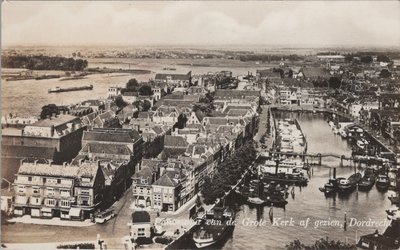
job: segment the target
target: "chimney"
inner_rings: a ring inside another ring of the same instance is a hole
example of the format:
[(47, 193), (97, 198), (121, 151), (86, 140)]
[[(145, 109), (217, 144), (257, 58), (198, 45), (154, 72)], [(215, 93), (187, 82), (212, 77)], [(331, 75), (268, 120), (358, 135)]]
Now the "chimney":
[(34, 165), (37, 165), (38, 160), (34, 160)]
[(79, 166), (82, 165), (82, 164), (84, 160), (85, 159), (80, 159), (79, 162)]
[(63, 162), (63, 167), (66, 167), (67, 166), (67, 162)]
[(336, 179), (336, 168), (334, 168), (333, 171), (333, 179)]

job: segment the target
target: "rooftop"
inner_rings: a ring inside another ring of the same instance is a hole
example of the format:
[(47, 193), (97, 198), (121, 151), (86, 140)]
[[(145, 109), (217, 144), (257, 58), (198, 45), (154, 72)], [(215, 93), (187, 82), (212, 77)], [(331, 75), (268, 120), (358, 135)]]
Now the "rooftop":
[(73, 122), (77, 120), (79, 120), (79, 118), (71, 115), (66, 114), (64, 115), (59, 115), (55, 117), (48, 118), (43, 120), (39, 120), (39, 121), (33, 124), (29, 124), (28, 126), (47, 127), (53, 126), (56, 127), (63, 125), (67, 123)]

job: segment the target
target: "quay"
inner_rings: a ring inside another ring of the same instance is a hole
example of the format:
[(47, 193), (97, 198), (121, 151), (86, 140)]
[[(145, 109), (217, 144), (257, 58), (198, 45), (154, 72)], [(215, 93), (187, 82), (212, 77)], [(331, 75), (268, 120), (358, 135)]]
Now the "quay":
[[(331, 115), (332, 119), (341, 120), (348, 122), (353, 122), (357, 126), (363, 129), (365, 133), (371, 140), (371, 142), (379, 147), (381, 152), (381, 157), (375, 156), (341, 156), (333, 154), (331, 155), (327, 154), (323, 155), (305, 155), (305, 157), (318, 158), (318, 165), (321, 165), (321, 157), (333, 157), (342, 159), (341, 164), (343, 160), (352, 160), (358, 162), (362, 162), (375, 161), (383, 163), (386, 162), (399, 165), (399, 163), (395, 152), (379, 138), (376, 137), (375, 133), (365, 126), (365, 125), (355, 121), (354, 118), (347, 114), (330, 109), (326, 108), (317, 108), (306, 106), (298, 106), (290, 107), (282, 105), (276, 104), (270, 107), (271, 111), (287, 112), (314, 113), (319, 113)], [(283, 152), (278, 154), (283, 155)]]

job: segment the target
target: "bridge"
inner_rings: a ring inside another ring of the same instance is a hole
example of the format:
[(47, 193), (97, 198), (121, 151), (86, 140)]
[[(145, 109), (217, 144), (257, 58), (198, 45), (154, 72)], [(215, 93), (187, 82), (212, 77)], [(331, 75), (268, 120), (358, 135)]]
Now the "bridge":
[(340, 165), (343, 166), (343, 161), (346, 160), (362, 163), (360, 162), (365, 161), (376, 161), (384, 163), (386, 162), (389, 163), (394, 163), (393, 161), (389, 161), (388, 159), (376, 156), (361, 156), (357, 155), (353, 156), (340, 155), (335, 153), (317, 153), (313, 154), (307, 153), (285, 152), (281, 152), (273, 151), (275, 152), (270, 152), (270, 155), (278, 155), (276, 156), (283, 155), (288, 156), (301, 157), (304, 161), (306, 157), (314, 159), (315, 158), (319, 159), (318, 160), (318, 165), (322, 165), (322, 158), (329, 157), (331, 157), (336, 158), (341, 160)]

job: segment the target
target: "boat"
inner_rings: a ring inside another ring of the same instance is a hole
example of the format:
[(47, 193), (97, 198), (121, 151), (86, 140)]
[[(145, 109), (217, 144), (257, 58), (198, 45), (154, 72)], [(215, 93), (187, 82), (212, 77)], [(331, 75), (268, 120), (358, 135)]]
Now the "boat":
[(391, 217), (390, 225), (386, 229), (383, 234), (379, 234), (378, 230), (371, 234), (361, 236), (359, 241), (356, 246), (362, 249), (400, 249), (400, 217), (398, 213), (396, 213)]
[(364, 139), (359, 139), (359, 141), (358, 139), (356, 143), (357, 147), (358, 147), (363, 150), (363, 148), (364, 150), (367, 144), (368, 146), (368, 142)]
[(340, 181), (345, 180), (345, 178), (341, 177), (337, 178), (330, 178), (326, 184), (324, 185), (325, 186), (318, 189), (322, 192), (327, 196), (328, 196), (336, 194), (337, 191), (339, 186)]
[(202, 248), (209, 247), (216, 244), (224, 238), (229, 232), (233, 230), (234, 226), (234, 223), (232, 223), (234, 216), (233, 211), (219, 207), (215, 207), (212, 214), (207, 214), (207, 216), (203, 223), (200, 226), (193, 234), (192, 238), (197, 248)]
[(248, 200), (249, 203), (256, 205), (261, 205), (265, 203), (266, 202), (258, 197), (249, 197)]
[(267, 183), (273, 181), (280, 184), (285, 185), (291, 185), (306, 186), (308, 183), (308, 179), (302, 175), (294, 175), (282, 173), (274, 174), (267, 173), (262, 176), (262, 180)]
[(387, 219), (391, 220), (395, 218), (400, 216), (400, 212), (398, 208), (391, 208), (384, 211), (387, 213)]
[(86, 86), (76, 87), (66, 88), (62, 88), (58, 87), (58, 86), (54, 88), (48, 89), (48, 93), (54, 93), (65, 92), (74, 91), (87, 90), (91, 90), (93, 89), (93, 85), (84, 85)]
[(388, 176), (386, 175), (379, 175), (376, 181), (376, 186), (378, 190), (384, 191), (388, 190), (388, 189), (390, 185), (390, 181)]
[(395, 205), (400, 206), (400, 198), (397, 194), (397, 196), (393, 196), (393, 195), (387, 198), (391, 201), (392, 206), (393, 205)]
[(362, 191), (368, 191), (372, 188), (375, 183), (376, 180), (375, 175), (373, 172), (373, 169), (366, 169), (364, 175), (360, 181), (358, 185), (359, 190)]
[(338, 192), (342, 194), (346, 193), (350, 193), (355, 190), (359, 181), (360, 181), (362, 177), (360, 173), (358, 173), (351, 175), (348, 179), (344, 179), (340, 180), (338, 187)]
[(345, 139), (347, 138), (347, 132), (345, 130), (341, 130), (340, 133), (341, 137)]

